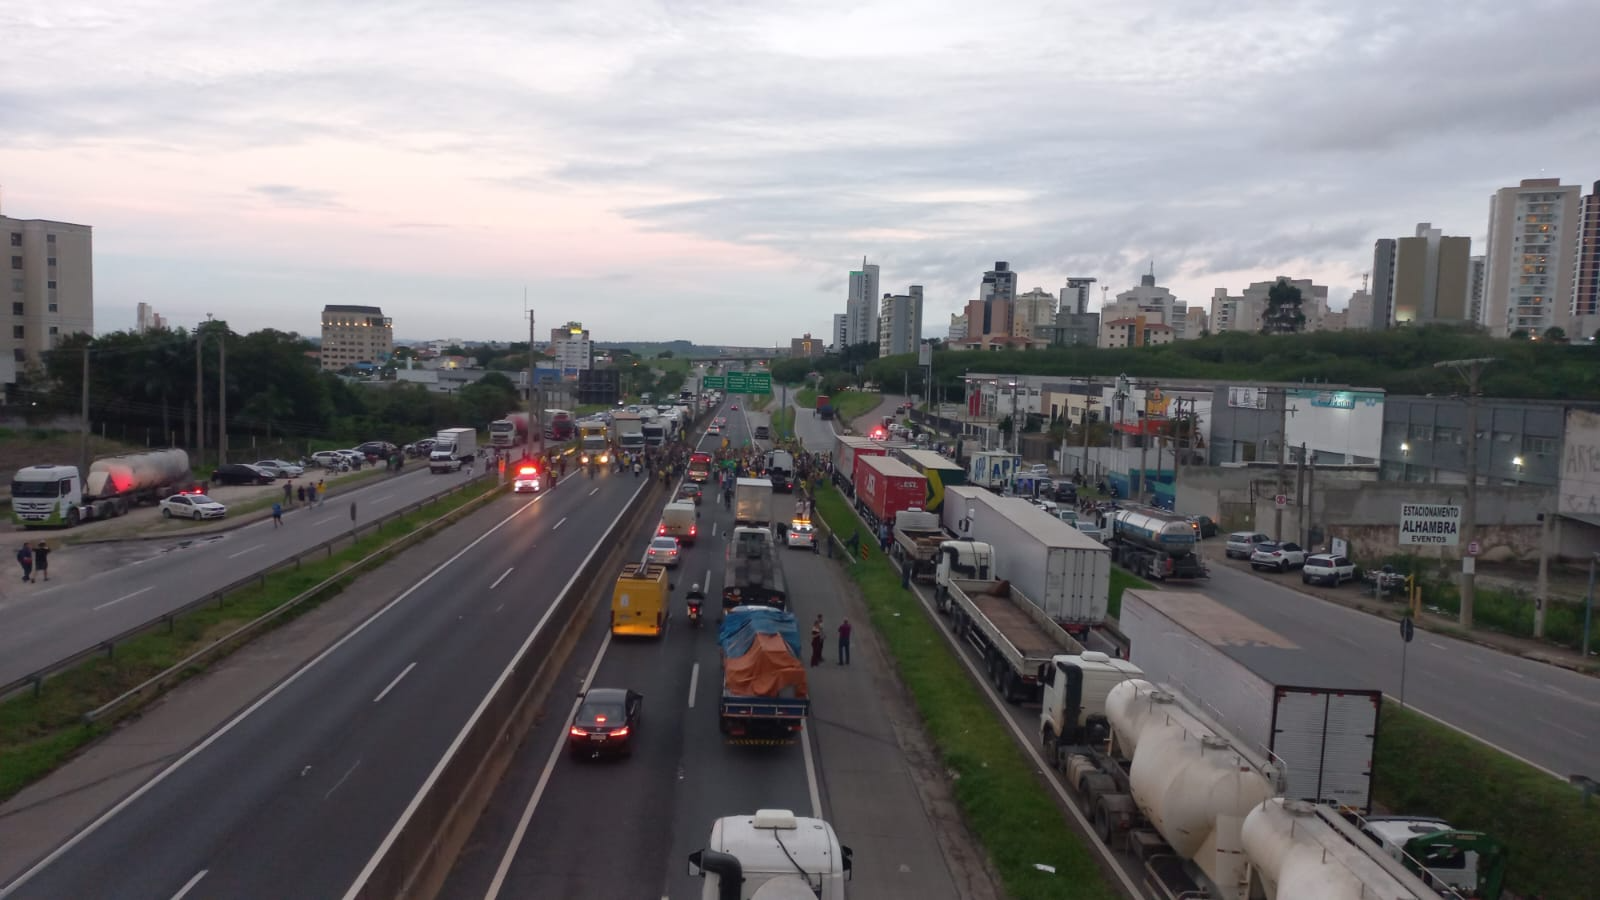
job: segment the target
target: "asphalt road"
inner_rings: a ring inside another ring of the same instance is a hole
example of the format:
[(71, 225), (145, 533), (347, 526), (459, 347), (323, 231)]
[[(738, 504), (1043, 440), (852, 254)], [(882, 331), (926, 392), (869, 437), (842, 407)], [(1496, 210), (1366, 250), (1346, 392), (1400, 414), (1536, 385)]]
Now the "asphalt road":
[(483, 536), (201, 742), (6, 889), (0, 896), (45, 898), (107, 896), (138, 898), (226, 898), (337, 897), (348, 888), (513, 655), (642, 483), (631, 476), (607, 475), (595, 480), (575, 476), (544, 495), (503, 498), (456, 527), (484, 529)]
[[(832, 666), (812, 670), (813, 719), (801, 744), (775, 747), (729, 746), (716, 725), (721, 671), (713, 616), (698, 631), (687, 625), (682, 599), (690, 583), (701, 582), (714, 605), (721, 592), (723, 540), (733, 516), (708, 495), (701, 512), (701, 538), (674, 575), (674, 616), (661, 639), (637, 641), (609, 638), (602, 605), (577, 649), (562, 684), (572, 693), (553, 695), (546, 715), (531, 734), (444, 889), (443, 897), (693, 898), (701, 896), (703, 881), (687, 876), (686, 855), (704, 846), (715, 818), (773, 807), (828, 817), (858, 860), (853, 892), (865, 897), (934, 899), (959, 897), (932, 826), (905, 774), (900, 752), (880, 730), (887, 715), (876, 703), (864, 668)], [(564, 735), (582, 685), (639, 689), (645, 695), (639, 740), (632, 759), (575, 761), (565, 752)], [(792, 608), (803, 621), (820, 612), (835, 626), (841, 613), (837, 593), (827, 588), (830, 561), (803, 551), (783, 549)], [(741, 447), (749, 432), (745, 416), (725, 409), (729, 444)], [(647, 525), (631, 538), (641, 549), (650, 532)], [(779, 496), (780, 518), (792, 510), (789, 499)], [(844, 722), (854, 714), (867, 718), (864, 724)]]
[[(443, 489), (451, 479), (465, 480), (465, 474), (434, 475), (416, 468), (406, 474), (378, 479), (315, 508), (292, 509), (285, 515), (283, 527), (275, 529), (270, 519), (225, 532), (171, 541), (128, 541), (73, 549), (72, 563), (81, 569), (62, 582), (11, 592), (0, 603), (0, 683), (8, 683), (192, 601), (247, 575), (288, 559), (350, 528), (352, 504), (359, 523), (370, 522)], [(84, 579), (82, 566), (92, 566), (96, 571)]]

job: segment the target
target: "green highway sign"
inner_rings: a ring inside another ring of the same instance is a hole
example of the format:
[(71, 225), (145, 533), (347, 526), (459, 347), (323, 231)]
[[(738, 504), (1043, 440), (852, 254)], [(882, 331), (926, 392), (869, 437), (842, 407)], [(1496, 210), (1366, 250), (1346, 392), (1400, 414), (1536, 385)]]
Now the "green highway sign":
[(718, 375), (706, 375), (701, 377), (701, 390), (723, 390), (725, 385), (725, 380), (724, 376)]
[(771, 393), (771, 376), (769, 371), (747, 373), (745, 393), (763, 395)]
[(746, 385), (746, 373), (742, 372), (728, 372), (726, 375), (726, 391), (729, 393), (741, 394), (747, 392)]

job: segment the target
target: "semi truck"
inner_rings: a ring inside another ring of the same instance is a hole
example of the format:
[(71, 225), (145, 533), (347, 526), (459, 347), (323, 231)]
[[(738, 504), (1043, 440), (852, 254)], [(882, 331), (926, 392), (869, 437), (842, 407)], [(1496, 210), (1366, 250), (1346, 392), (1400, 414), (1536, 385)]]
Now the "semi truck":
[(85, 480), (76, 466), (47, 464), (26, 466), (17, 470), (12, 479), (12, 519), (15, 524), (28, 528), (58, 526), (72, 527), (80, 522), (121, 516), (136, 505), (158, 502), (168, 496), (195, 487), (186, 451), (174, 448), (105, 458), (92, 462)]
[(740, 478), (735, 481), (734, 504), (735, 524), (726, 547), (723, 587), (724, 614), (744, 604), (755, 604), (784, 609), (787, 603), (786, 583), (780, 564), (774, 530), (775, 506), (771, 483), (757, 478)]
[(766, 453), (764, 462), (767, 474), (774, 492), (792, 493), (795, 485), (795, 462), (792, 454), (785, 450), (775, 449)]
[(1009, 488), (1014, 477), (1022, 469), (1022, 460), (1019, 454), (1002, 451), (976, 451), (969, 457), (967, 471), (967, 483), (992, 491), (1000, 492)]
[(817, 395), (815, 408), (818, 416), (824, 420), (830, 420), (834, 418), (835, 411), (831, 401), (831, 397), (824, 395)]
[(911, 568), (911, 577), (921, 581), (934, 581), (940, 547), (948, 537), (943, 530), (938, 517), (928, 511), (917, 509), (907, 509), (896, 514), (893, 531), (893, 549), (895, 557), (902, 565)]
[(885, 456), (858, 455), (855, 464), (856, 507), (872, 528), (876, 529), (882, 524), (892, 524), (897, 514), (904, 510), (920, 508), (926, 493), (925, 478), (905, 464)]
[(1057, 655), (1083, 653), (1085, 648), (1009, 582), (997, 577), (994, 566), (994, 547), (978, 541), (951, 540), (941, 543), (935, 577), (936, 608), (951, 619), (951, 633), (977, 650), (989, 681), (1008, 702), (1021, 704), (1039, 696), (1042, 675)]
[(851, 879), (853, 862), (851, 848), (841, 844), (832, 826), (823, 819), (796, 816), (791, 810), (764, 809), (750, 815), (724, 817), (715, 821), (706, 847), (689, 855), (689, 876), (705, 878), (703, 900), (846, 900), (846, 883)]
[(926, 480), (926, 495), (921, 508), (936, 514), (942, 510), (946, 489), (966, 484), (966, 470), (955, 462), (934, 451), (909, 448), (898, 448), (890, 454), (923, 475)]
[(529, 431), (529, 414), (524, 412), (512, 412), (506, 416), (489, 424), (490, 445), (496, 448), (508, 448), (520, 446), (527, 442)]
[(1141, 577), (1157, 581), (1172, 579), (1196, 579), (1209, 577), (1209, 571), (1198, 551), (1197, 531), (1187, 517), (1151, 507), (1131, 507), (1113, 510), (1102, 521), (1102, 531), (1114, 561)]
[(794, 616), (779, 608), (747, 604), (729, 611), (720, 625), (718, 640), (723, 673), (723, 683), (719, 718), (721, 732), (731, 741), (758, 741), (764, 743), (789, 743), (799, 737), (809, 710), (806, 670), (802, 662), (798, 627)]
[(476, 430), (469, 428), (450, 428), (438, 432), (430, 455), (429, 464), (430, 472), (437, 473), (458, 471), (461, 467), (475, 458), (477, 453)]
[(984, 542), (995, 548), (997, 575), (1010, 581), (1054, 621), (1082, 639), (1091, 628), (1104, 624), (1109, 602), (1111, 557), (1109, 549), (1069, 524), (1020, 498), (1002, 497), (972, 485), (949, 488), (941, 520), (954, 536)]
[(617, 412), (613, 414), (611, 425), (615, 431), (618, 446), (621, 451), (629, 453), (640, 453), (644, 448), (643, 421), (639, 413), (627, 412)]
[(584, 464), (594, 461), (603, 465), (610, 462), (610, 448), (607, 426), (603, 421), (584, 421), (579, 424), (579, 436), (581, 453), (580, 462)]
[(874, 440), (866, 437), (841, 435), (836, 437), (833, 459), (835, 482), (848, 497), (853, 498), (856, 492), (855, 481), (855, 469), (857, 459), (864, 456), (885, 456), (892, 450), (909, 445), (898, 442)]
[(643, 444), (648, 447), (661, 447), (668, 437), (669, 423), (659, 415), (642, 423)]
[(547, 409), (543, 411), (544, 437), (557, 442), (564, 442), (572, 439), (575, 433), (575, 420), (573, 415), (570, 411), (562, 409)]
[(735, 481), (734, 502), (734, 515), (736, 527), (749, 527), (770, 529), (775, 520), (775, 499), (772, 485), (768, 481), (758, 478), (739, 478)]

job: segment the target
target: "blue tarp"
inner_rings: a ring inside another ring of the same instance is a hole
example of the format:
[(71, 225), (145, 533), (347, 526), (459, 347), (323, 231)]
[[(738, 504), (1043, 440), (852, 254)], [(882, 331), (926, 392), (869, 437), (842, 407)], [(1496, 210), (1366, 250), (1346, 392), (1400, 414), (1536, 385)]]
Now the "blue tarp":
[(793, 614), (768, 607), (747, 607), (737, 607), (728, 611), (722, 623), (719, 633), (719, 643), (725, 657), (732, 659), (744, 656), (751, 648), (757, 634), (776, 634), (781, 636), (795, 657), (800, 659), (801, 653), (797, 622)]

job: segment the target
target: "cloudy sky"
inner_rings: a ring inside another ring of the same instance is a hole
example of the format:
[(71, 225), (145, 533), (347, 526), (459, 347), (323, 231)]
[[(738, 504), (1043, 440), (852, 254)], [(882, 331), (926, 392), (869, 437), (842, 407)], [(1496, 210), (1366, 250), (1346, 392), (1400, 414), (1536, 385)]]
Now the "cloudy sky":
[(1408, 233), (1421, 220), (1482, 242), (1491, 190), (1544, 174), (1587, 185), (1600, 177), (1600, 2), (1450, 0), (1119, 0), (1115, 3), (646, 0), (154, 2), (78, 3), (0, 4), (0, 184), (5, 214), (95, 225), (97, 329), (130, 327), (140, 299), (183, 325), (213, 313), (246, 330), (268, 326), (313, 333), (324, 302), (379, 304), (395, 319), (398, 337), (518, 338), (525, 287), (542, 329), (578, 318), (600, 339), (677, 339), (760, 345), (827, 330), (862, 255), (881, 265), (883, 291), (926, 285), (928, 335), (937, 336), (995, 259), (1010, 260), (1024, 290), (1087, 275), (1122, 290), (1153, 260), (1159, 280), (1191, 302), (1277, 274), (1316, 278), (1340, 305), (1370, 265), (1372, 239)]

